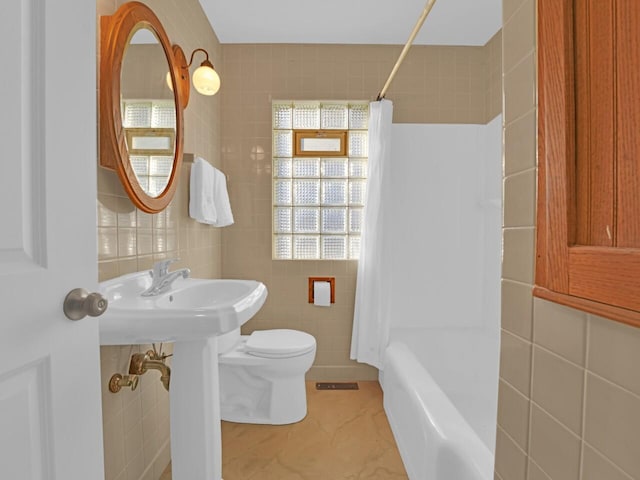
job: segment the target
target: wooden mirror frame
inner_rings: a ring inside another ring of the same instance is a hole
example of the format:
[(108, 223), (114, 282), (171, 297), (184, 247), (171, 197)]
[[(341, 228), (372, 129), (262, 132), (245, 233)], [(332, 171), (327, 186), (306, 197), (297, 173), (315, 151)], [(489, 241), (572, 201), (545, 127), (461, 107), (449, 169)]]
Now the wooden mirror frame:
[[(165, 209), (172, 199), (176, 191), (183, 154), (183, 113), (188, 96), (189, 80), (187, 75), (186, 83), (176, 56), (185, 58), (179, 46), (172, 46), (160, 21), (150, 8), (139, 2), (129, 2), (124, 4), (111, 16), (101, 16), (99, 103), (99, 166), (116, 171), (128, 196), (138, 209), (148, 213), (157, 213)], [(124, 56), (130, 40), (135, 32), (143, 27), (154, 32), (164, 51), (173, 86), (174, 99), (176, 110), (176, 128), (173, 167), (167, 186), (159, 196), (153, 197), (147, 194), (140, 185), (130, 162), (125, 130), (122, 125), (121, 88), (121, 73)]]

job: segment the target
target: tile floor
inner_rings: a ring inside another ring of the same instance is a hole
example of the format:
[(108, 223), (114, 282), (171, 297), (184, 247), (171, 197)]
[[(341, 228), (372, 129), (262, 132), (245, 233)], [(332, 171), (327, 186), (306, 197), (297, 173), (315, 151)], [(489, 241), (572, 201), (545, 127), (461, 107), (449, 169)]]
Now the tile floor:
[[(377, 382), (358, 382), (360, 390), (339, 390), (319, 391), (315, 389), (315, 382), (307, 382), (308, 416), (302, 421), (293, 425), (273, 426), (241, 424), (222, 422), (223, 451), (223, 480), (354, 480), (358, 479), (381, 480), (408, 479), (382, 406), (382, 392)], [(171, 480), (170, 465), (159, 480)]]

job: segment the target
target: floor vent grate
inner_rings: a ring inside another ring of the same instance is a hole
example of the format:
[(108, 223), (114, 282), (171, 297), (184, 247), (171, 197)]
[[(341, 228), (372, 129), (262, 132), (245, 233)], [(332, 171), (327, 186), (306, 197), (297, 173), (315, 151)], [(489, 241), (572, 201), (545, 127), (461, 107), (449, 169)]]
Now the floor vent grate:
[(357, 382), (316, 382), (316, 390), (358, 390), (359, 388)]

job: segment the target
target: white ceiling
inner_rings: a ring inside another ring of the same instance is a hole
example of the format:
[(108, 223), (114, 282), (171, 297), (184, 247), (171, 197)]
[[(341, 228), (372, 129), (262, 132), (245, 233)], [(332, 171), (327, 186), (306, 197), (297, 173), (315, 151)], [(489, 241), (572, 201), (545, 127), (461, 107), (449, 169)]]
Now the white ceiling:
[[(349, 44), (405, 44), (427, 0), (199, 0), (221, 43), (326, 43)], [(437, 0), (430, 14), (416, 39), (415, 44), (464, 45), (483, 45), (500, 29), (502, 20), (502, 0)]]

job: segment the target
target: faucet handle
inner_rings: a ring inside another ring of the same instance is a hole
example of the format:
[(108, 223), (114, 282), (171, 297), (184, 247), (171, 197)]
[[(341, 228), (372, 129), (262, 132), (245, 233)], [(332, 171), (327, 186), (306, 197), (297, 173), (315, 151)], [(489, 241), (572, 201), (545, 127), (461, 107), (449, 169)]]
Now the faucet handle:
[(152, 277), (155, 278), (161, 277), (167, 275), (168, 271), (169, 265), (178, 261), (179, 261), (179, 258), (168, 259), (159, 261), (154, 263)]

